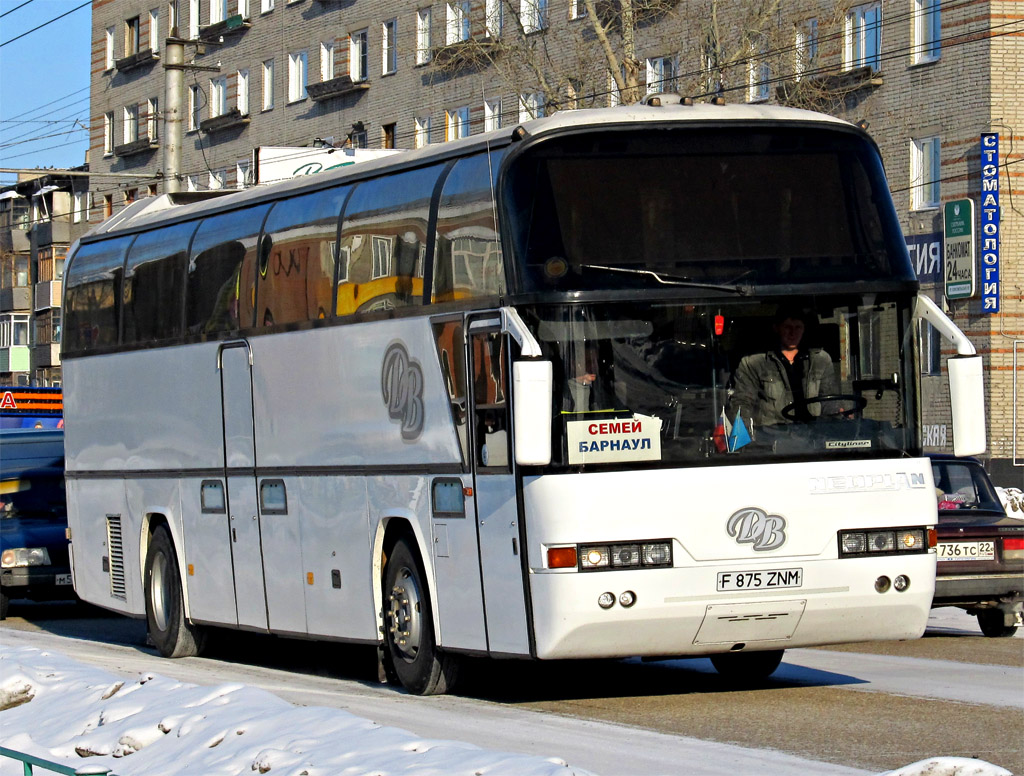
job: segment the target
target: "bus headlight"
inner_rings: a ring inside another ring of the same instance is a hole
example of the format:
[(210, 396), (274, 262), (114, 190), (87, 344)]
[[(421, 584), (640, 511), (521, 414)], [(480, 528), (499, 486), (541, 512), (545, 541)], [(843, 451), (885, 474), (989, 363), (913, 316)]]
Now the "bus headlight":
[(924, 527), (890, 529), (889, 528), (840, 531), (838, 535), (839, 557), (855, 557), (916, 554), (927, 553), (930, 545), (930, 532)]
[(670, 540), (642, 541), (613, 544), (587, 545), (578, 545), (579, 571), (614, 570), (648, 568), (663, 568), (672, 566), (672, 544)]
[(7, 568), (35, 566), (45, 566), (51, 564), (50, 557), (47, 549), (43, 547), (36, 548), (10, 548), (3, 551), (0, 560), (0, 566)]

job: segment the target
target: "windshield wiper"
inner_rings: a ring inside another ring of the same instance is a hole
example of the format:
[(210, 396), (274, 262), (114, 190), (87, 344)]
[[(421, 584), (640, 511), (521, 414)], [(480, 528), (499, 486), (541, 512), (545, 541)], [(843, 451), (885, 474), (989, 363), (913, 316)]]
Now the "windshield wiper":
[(650, 270), (587, 264), (580, 264), (581, 268), (591, 269), (652, 277), (660, 284), (672, 286), (718, 290), (741, 295), (749, 295), (753, 292), (751, 286), (738, 284), (718, 284), (695, 281), (685, 278), (668, 275)]

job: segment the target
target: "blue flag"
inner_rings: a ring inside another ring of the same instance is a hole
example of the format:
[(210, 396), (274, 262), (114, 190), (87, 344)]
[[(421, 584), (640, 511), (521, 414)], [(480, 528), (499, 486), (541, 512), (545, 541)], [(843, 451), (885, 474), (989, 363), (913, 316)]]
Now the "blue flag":
[(737, 411), (736, 416), (728, 436), (728, 448), (729, 452), (734, 452), (751, 442), (751, 438), (745, 425), (742, 419), (739, 411)]

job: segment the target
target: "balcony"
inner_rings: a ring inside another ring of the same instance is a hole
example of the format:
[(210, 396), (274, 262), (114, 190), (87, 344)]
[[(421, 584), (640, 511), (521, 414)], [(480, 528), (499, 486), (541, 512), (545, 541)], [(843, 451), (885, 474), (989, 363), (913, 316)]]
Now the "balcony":
[(14, 227), (0, 227), (0, 251), (4, 251), (18, 253), (26, 253), (30, 251), (31, 247), (29, 232), (16, 226)]
[(0, 312), (26, 312), (31, 309), (32, 297), (32, 292), (30, 287), (26, 286), (19, 286), (17, 287), (0, 289)]
[(780, 103), (791, 106), (802, 107), (809, 107), (819, 110), (827, 110), (827, 106), (833, 101), (862, 90), (878, 88), (884, 84), (884, 76), (869, 65), (859, 67), (837, 73), (822, 73), (784, 82), (776, 87), (776, 96)]
[(32, 346), (32, 362), (35, 368), (57, 366), (61, 364), (60, 355), (60, 343), (45, 343)]
[(432, 53), (432, 57), (435, 67), (447, 69), (455, 69), (480, 67), (488, 63), (498, 52), (501, 44), (492, 38), (471, 38), (466, 40), (456, 42), (434, 49)]
[(244, 126), (251, 122), (248, 114), (241, 114), (237, 107), (232, 109), (220, 115), (206, 119), (201, 121), (199, 126), (201, 131), (208, 133), (213, 133), (237, 126)]
[(28, 372), (30, 367), (30, 348), (26, 345), (17, 345), (13, 346), (0, 348), (0, 372)]
[(147, 48), (138, 52), (115, 61), (115, 68), (120, 72), (124, 72), (140, 66), (154, 63), (160, 59), (159, 55), (151, 49)]
[(314, 101), (324, 101), (348, 94), (360, 92), (369, 89), (369, 85), (366, 81), (353, 82), (349, 75), (344, 75), (330, 80), (308, 84), (306, 88), (308, 96)]
[(148, 137), (142, 137), (135, 141), (115, 146), (114, 151), (115, 155), (122, 158), (132, 156), (157, 149), (159, 146), (159, 142)]
[(251, 26), (251, 23), (245, 19), (242, 15), (237, 14), (224, 20), (205, 27), (200, 27), (198, 39), (203, 42), (216, 42), (223, 37), (229, 35), (243, 32)]
[(41, 281), (36, 283), (35, 288), (35, 299), (34, 310), (39, 311), (48, 309), (61, 307), (62, 291), (62, 281)]
[(71, 229), (66, 215), (63, 220), (51, 220), (41, 221), (33, 225), (29, 233), (32, 249), (36, 251), (54, 244), (68, 245), (71, 241), (70, 233)]

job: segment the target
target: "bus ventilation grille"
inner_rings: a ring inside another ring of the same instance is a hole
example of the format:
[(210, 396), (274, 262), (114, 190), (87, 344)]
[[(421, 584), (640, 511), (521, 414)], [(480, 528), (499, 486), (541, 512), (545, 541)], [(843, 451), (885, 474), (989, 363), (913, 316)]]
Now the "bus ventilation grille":
[(120, 515), (107, 515), (107, 532), (109, 559), (110, 592), (112, 597), (122, 600), (126, 600), (126, 591), (124, 567), (124, 556)]

